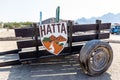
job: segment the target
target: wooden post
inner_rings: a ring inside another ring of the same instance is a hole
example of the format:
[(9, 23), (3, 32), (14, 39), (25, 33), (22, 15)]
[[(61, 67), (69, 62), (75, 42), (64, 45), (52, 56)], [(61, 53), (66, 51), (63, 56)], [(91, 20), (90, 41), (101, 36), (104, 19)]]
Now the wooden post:
[(72, 46), (72, 30), (73, 22), (72, 21), (68, 21), (68, 41), (69, 53), (72, 53), (72, 48), (71, 50)]
[(100, 39), (100, 34), (101, 24), (101, 20), (96, 20), (97, 28), (96, 34), (97, 33), (96, 39)]
[(58, 6), (56, 10), (56, 22), (59, 22), (60, 18), (60, 7)]
[(34, 35), (35, 39), (36, 51), (36, 58), (40, 57), (39, 56), (38, 51), (39, 51), (38, 42), (38, 35), (37, 24), (35, 23), (33, 24), (34, 28)]

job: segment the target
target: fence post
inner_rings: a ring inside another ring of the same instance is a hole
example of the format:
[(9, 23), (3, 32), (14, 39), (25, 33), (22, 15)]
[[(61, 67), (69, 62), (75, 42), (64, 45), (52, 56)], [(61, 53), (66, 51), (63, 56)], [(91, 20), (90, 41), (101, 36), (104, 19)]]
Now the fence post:
[(56, 10), (56, 22), (59, 22), (60, 18), (60, 7), (58, 6)]
[(101, 25), (101, 20), (96, 20), (97, 28), (96, 32), (97, 34), (96, 39), (100, 39), (100, 35)]
[(68, 41), (69, 53), (72, 53), (72, 30), (73, 22), (72, 21), (68, 21)]
[(40, 57), (39, 56), (38, 51), (39, 51), (38, 42), (38, 33), (37, 24), (35, 23), (33, 24), (34, 28), (34, 34), (35, 40), (36, 52), (36, 58)]

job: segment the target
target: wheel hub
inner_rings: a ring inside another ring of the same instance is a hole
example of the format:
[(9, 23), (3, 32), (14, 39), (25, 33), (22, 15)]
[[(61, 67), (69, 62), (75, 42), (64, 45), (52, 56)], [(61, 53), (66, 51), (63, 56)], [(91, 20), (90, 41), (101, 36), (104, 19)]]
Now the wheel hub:
[[(90, 60), (92, 61), (90, 61), (92, 69), (96, 71), (99, 71), (105, 68), (106, 64), (108, 60), (108, 57), (107, 52), (105, 48), (104, 49), (98, 48), (97, 50), (92, 53), (92, 56)], [(102, 48), (103, 48), (103, 47), (102, 46)]]

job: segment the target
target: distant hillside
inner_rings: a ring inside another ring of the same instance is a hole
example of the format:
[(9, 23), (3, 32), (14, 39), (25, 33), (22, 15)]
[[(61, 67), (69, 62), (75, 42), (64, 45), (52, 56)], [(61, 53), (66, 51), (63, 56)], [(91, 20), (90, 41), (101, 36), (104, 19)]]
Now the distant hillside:
[(96, 23), (94, 22), (98, 19), (103, 21), (101, 22), (105, 22), (116, 23), (120, 23), (120, 13), (116, 14), (110, 13), (108, 13), (100, 17), (94, 17), (87, 19), (84, 17), (81, 18), (76, 20), (75, 23), (82, 24), (84, 24), (89, 23), (87, 24), (92, 23)]

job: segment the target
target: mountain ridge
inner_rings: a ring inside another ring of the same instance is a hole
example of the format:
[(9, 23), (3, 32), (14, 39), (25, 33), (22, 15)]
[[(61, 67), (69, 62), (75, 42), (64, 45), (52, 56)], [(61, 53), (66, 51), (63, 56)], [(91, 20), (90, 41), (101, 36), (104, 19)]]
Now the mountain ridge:
[(95, 23), (96, 20), (102, 20), (103, 23), (107, 23), (105, 22), (109, 23), (107, 22), (114, 23), (120, 23), (120, 13), (115, 14), (113, 13), (108, 13), (106, 14), (105, 14), (99, 17), (94, 17), (88, 18), (88, 19), (84, 17), (80, 18), (79, 17), (76, 21), (75, 19), (75, 23), (80, 24), (84, 24)]

